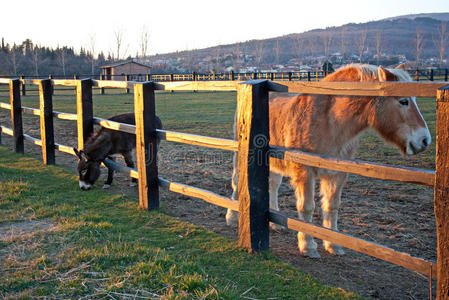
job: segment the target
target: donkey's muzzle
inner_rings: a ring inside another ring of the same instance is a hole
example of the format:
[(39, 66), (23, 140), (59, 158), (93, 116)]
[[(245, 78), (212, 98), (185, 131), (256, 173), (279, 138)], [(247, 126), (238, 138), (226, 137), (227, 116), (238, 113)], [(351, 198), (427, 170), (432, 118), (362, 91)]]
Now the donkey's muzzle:
[(85, 190), (89, 190), (93, 187), (92, 186), (91, 184), (88, 184), (83, 181), (79, 181), (79, 185), (82, 190), (87, 191)]

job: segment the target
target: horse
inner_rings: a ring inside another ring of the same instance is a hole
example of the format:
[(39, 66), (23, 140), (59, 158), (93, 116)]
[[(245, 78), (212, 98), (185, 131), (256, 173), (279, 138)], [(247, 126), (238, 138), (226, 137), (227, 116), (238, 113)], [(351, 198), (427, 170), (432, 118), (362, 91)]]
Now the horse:
[[(353, 158), (359, 146), (359, 139), (365, 130), (372, 128), (387, 142), (396, 146), (403, 155), (414, 155), (426, 149), (432, 141), (427, 125), (420, 112), (414, 97), (378, 97), (298, 94), (278, 94), (270, 95), (269, 111), (270, 145), (327, 155), (338, 158), (349, 159)], [(284, 176), (290, 177), (290, 184), (294, 191), (299, 219), (311, 222), (315, 206), (314, 197), (315, 180), (320, 180), (320, 190), (323, 227), (338, 230), (337, 224), (341, 193), (347, 179), (347, 174), (303, 165), (270, 157), (269, 194), (269, 205), (271, 209), (278, 210), (278, 189)], [(392, 69), (372, 65), (352, 64), (343, 67), (323, 79), (324, 81), (413, 81), (402, 66)], [(298, 232), (298, 249), (303, 256), (318, 258), (317, 245), (312, 236)], [(237, 155), (234, 155), (232, 182), (233, 192), (231, 198), (237, 202), (237, 184), (238, 180)], [(324, 249), (331, 254), (343, 255), (344, 251), (341, 246), (323, 240)], [(238, 220), (238, 213), (228, 209), (226, 219), (228, 225), (235, 224)]]
[[(136, 145), (136, 136), (133, 134), (112, 130), (103, 127), (87, 140), (84, 150), (73, 149), (79, 160), (77, 168), (79, 173), (79, 185), (82, 190), (90, 190), (100, 175), (100, 164), (107, 158), (114, 160), (113, 155), (120, 154), (124, 157), (126, 165), (131, 168), (134, 168), (134, 163), (132, 159), (132, 151)], [(125, 113), (110, 117), (109, 120), (126, 124), (135, 125), (135, 120), (134, 113)], [(102, 188), (106, 189), (111, 186), (113, 179), (113, 170), (108, 167), (108, 177)], [(162, 122), (156, 115), (155, 123), (155, 128), (162, 129)], [(132, 177), (130, 186), (135, 186), (138, 180)], [(159, 145), (161, 139), (157, 138), (157, 144)]]

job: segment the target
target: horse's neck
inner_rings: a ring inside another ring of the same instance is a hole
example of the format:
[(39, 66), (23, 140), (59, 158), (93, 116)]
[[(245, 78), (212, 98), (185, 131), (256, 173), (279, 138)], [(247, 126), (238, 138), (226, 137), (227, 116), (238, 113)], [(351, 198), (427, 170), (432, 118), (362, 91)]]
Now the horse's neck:
[(95, 160), (102, 160), (106, 158), (110, 151), (112, 146), (111, 142), (111, 138), (109, 134), (108, 134), (103, 131), (98, 134), (92, 138), (92, 140), (86, 145), (85, 150), (86, 154), (90, 157)]
[[(332, 110), (333, 127), (334, 135), (338, 137), (339, 143), (342, 148), (341, 151), (346, 152), (354, 152), (358, 146), (358, 141), (361, 134), (369, 127), (370, 121), (373, 117), (374, 113), (374, 109), (372, 103), (372, 99), (356, 97), (335, 97), (333, 106), (331, 112)], [(346, 156), (343, 152), (342, 156)]]

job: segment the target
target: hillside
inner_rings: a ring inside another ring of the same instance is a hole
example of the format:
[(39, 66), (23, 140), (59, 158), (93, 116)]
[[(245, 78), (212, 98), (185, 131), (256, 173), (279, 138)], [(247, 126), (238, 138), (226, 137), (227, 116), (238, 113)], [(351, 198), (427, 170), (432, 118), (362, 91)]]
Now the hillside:
[[(341, 26), (315, 30), (262, 40), (252, 40), (237, 44), (221, 45), (209, 48), (158, 55), (149, 58), (146, 62), (151, 64), (156, 68), (166, 68), (170, 66), (181, 70), (190, 70), (203, 72), (210, 70), (223, 71), (231, 67), (235, 70), (250, 66), (258, 69), (269, 68), (279, 64), (286, 65), (290, 64), (303, 65), (319, 65), (323, 60), (320, 56), (333, 56), (333, 64), (359, 61), (360, 57), (363, 62), (377, 62), (376, 53), (381, 53), (380, 63), (387, 65), (397, 63), (405, 60), (412, 61), (416, 60), (416, 45), (417, 31), (423, 36), (423, 47), (421, 53), (421, 59), (436, 58), (440, 56), (434, 42), (438, 36), (438, 29), (443, 21), (449, 20), (449, 13), (434, 13), (402, 16), (359, 24), (351, 23)], [(367, 35), (363, 47), (363, 52), (361, 55), (361, 43), (363, 35)]]

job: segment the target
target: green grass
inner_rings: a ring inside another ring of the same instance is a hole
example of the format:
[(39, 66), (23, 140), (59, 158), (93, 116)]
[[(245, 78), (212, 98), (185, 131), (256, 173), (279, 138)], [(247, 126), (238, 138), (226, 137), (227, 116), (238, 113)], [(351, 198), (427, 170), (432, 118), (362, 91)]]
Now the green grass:
[[(34, 158), (13, 154), (0, 145), (0, 275), (0, 297), (7, 299), (48, 297), (53, 299), (70, 298), (104, 298), (117, 299), (136, 296), (147, 298), (180, 299), (237, 299), (246, 297), (261, 299), (358, 299), (357, 295), (323, 285), (316, 280), (281, 262), (270, 253), (252, 255), (239, 248), (235, 243), (203, 229), (168, 216), (158, 211), (149, 212), (137, 209), (137, 203), (122, 195), (114, 195), (100, 189), (95, 189), (87, 193), (80, 190), (75, 183), (77, 179), (74, 175), (57, 166), (44, 166)], [(23, 232), (6, 231), (7, 224), (22, 228)]]

